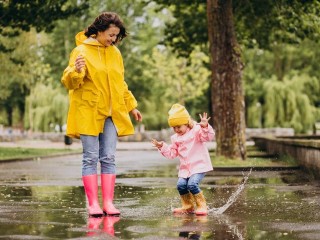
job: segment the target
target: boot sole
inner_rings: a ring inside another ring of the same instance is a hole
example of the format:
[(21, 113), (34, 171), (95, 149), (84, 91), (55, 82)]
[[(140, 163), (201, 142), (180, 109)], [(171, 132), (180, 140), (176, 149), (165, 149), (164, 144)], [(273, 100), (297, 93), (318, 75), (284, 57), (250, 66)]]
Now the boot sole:
[(173, 211), (174, 214), (193, 214), (196, 212), (192, 211)]
[(204, 216), (208, 214), (205, 212), (198, 212), (200, 213), (195, 212), (196, 215), (199, 216)]
[(102, 214), (89, 214), (89, 217), (99, 218), (103, 217), (104, 214), (100, 213)]
[(103, 211), (104, 215), (107, 216), (120, 216), (120, 213), (108, 213), (105, 211)]

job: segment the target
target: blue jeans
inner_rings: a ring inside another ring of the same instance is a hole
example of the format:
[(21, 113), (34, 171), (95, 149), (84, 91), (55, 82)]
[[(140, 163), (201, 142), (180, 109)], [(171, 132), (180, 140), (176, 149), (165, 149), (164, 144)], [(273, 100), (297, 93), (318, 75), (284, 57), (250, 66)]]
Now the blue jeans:
[(200, 182), (201, 182), (205, 175), (205, 173), (196, 173), (198, 174), (194, 174), (188, 178), (179, 178), (177, 184), (177, 190), (178, 190), (180, 195), (182, 195), (186, 194), (190, 192), (193, 194), (197, 194), (202, 191), (201, 190), (199, 187)]
[(82, 172), (82, 176), (97, 174), (97, 164), (100, 160), (101, 168), (101, 174), (115, 174), (115, 158), (117, 139), (117, 132), (115, 127), (111, 118), (106, 118), (104, 125), (103, 133), (100, 133), (98, 136), (82, 135), (80, 137), (82, 144), (83, 149)]

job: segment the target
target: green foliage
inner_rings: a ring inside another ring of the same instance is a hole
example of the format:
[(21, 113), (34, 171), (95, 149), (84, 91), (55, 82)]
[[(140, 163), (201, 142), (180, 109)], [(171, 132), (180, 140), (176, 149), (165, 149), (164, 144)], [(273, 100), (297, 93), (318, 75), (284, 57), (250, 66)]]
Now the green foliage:
[(75, 46), (75, 35), (79, 32), (85, 28), (84, 22), (78, 17), (71, 17), (66, 21), (61, 20), (57, 22), (53, 31), (48, 36), (49, 41), (43, 46), (43, 56), (44, 62), (50, 65), (50, 75), (52, 79), (52, 83), (54, 87), (59, 87), (63, 88), (60, 81), (62, 73), (68, 64), (69, 59), (69, 55)]
[(3, 1), (0, 1), (0, 33), (2, 33), (3, 27), (10, 27), (16, 29), (25, 31), (29, 31), (33, 27), (39, 32), (43, 30), (50, 32), (54, 27), (54, 21), (60, 19), (66, 19), (68, 16), (77, 14), (82, 11), (89, 7), (88, 6), (87, 1), (73, 1), (57, 0), (53, 1), (47, 0), (43, 1), (27, 0), (7, 0)]
[[(145, 61), (149, 65), (144, 69), (143, 76), (151, 80), (149, 81), (152, 85), (152, 94), (143, 100), (144, 110), (146, 113), (144, 117), (144, 123), (150, 128), (167, 128), (167, 113), (173, 103), (177, 103), (186, 104), (187, 101), (191, 102), (204, 96), (209, 85), (209, 79), (210, 71), (204, 66), (209, 60), (205, 54), (199, 51), (195, 51), (191, 53), (192, 57), (189, 63), (187, 59), (182, 57), (178, 58), (167, 49), (162, 51), (155, 48), (151, 56), (145, 56)], [(208, 111), (207, 106), (202, 106), (202, 109), (198, 109), (195, 111)], [(197, 119), (198, 116), (193, 116)]]
[(154, 3), (144, 4), (144, 1), (139, 1), (130, 5), (130, 16), (126, 15), (127, 8), (125, 8), (123, 14), (125, 22), (129, 32), (129, 35), (120, 46), (123, 55), (125, 68), (125, 77), (128, 84), (138, 101), (139, 109), (145, 112), (143, 103), (145, 98), (148, 98), (153, 92), (153, 79), (143, 75), (146, 69), (150, 68), (147, 56), (152, 55), (153, 49), (161, 46), (157, 44), (163, 37), (163, 32), (165, 19), (170, 18), (166, 12), (155, 13), (155, 7), (156, 7)]
[(253, 128), (262, 128), (262, 107), (260, 102), (254, 101), (256, 102), (253, 102), (249, 105), (248, 105), (246, 110), (247, 116), (246, 120), (247, 119), (246, 123), (248, 127)]
[(277, 2), (270, 0), (253, 0), (244, 4), (240, 1), (233, 1), (236, 29), (238, 39), (242, 44), (250, 47), (255, 45), (256, 42), (263, 49), (270, 49), (274, 43), (283, 43), (298, 44), (307, 38), (318, 41), (319, 39), (319, 27), (320, 3), (316, 0), (300, 1), (296, 0), (294, 1), (290, 0), (278, 1)]
[[(234, 21), (238, 42), (247, 47), (253, 47), (257, 42), (261, 49), (268, 49), (275, 43), (300, 43), (305, 39), (309, 38), (318, 42), (320, 31), (319, 25), (320, 17), (320, 2), (316, 0), (298, 1), (287, 0), (274, 2), (273, 0), (254, 0), (245, 2), (241, 1), (232, 1), (233, 7)], [(208, 42), (208, 28), (206, 18), (206, 1), (203, 0), (189, 1), (154, 0), (164, 8), (166, 7), (172, 11), (175, 21), (169, 22), (165, 31), (165, 37), (164, 42), (172, 47), (180, 54), (184, 56), (188, 56), (195, 46), (199, 46), (206, 47)]]
[(274, 78), (265, 82), (265, 98), (264, 115), (265, 121), (264, 125), (267, 127), (275, 127), (277, 126), (290, 127), (294, 128), (297, 133), (306, 132), (306, 130), (310, 130), (315, 120), (314, 115), (316, 107), (312, 106), (304, 88), (306, 82), (313, 82), (311, 77), (303, 75), (296, 75), (291, 78), (287, 77), (281, 82)]
[(5, 110), (4, 108), (3, 110), (1, 106), (0, 113), (0, 125), (8, 125), (8, 116), (6, 111)]
[(59, 88), (53, 89), (51, 85), (47, 86), (42, 83), (38, 83), (31, 91), (30, 95), (26, 99), (26, 108), (25, 127), (34, 131), (40, 131), (47, 132), (52, 131), (55, 125), (59, 125), (61, 130), (66, 121), (66, 114), (68, 106), (68, 102), (67, 93), (63, 92)]
[(193, 50), (196, 46), (201, 47), (202, 51), (207, 51), (208, 45), (208, 40), (206, 10), (206, 1), (202, 0), (190, 1), (182, 1), (160, 0), (154, 1), (162, 5), (163, 8), (167, 7), (173, 13), (174, 19), (166, 23), (165, 36), (163, 42), (165, 44), (171, 46), (174, 51), (180, 55), (178, 56), (188, 57)]
[(283, 44), (273, 47), (272, 50), (262, 50), (257, 47), (243, 51), (244, 61), (246, 65), (243, 76), (245, 84), (246, 102), (246, 118), (248, 127), (292, 127), (298, 133), (311, 131), (314, 122), (319, 121), (320, 99), (320, 78), (318, 69), (319, 53), (316, 42), (308, 40), (305, 40), (297, 47), (290, 44)]
[[(41, 34), (37, 34), (33, 31), (27, 33), (23, 32), (18, 36), (11, 38), (6, 38), (0, 35), (0, 42), (3, 42), (7, 48), (14, 49), (8, 53), (0, 52), (1, 69), (0, 82), (0, 107), (5, 110), (8, 118), (6, 122), (11, 126), (14, 120), (12, 115), (13, 109), (18, 108), (20, 112), (20, 118), (16, 121), (20, 121), (23, 119), (24, 111), (24, 104), (25, 98), (29, 93), (31, 88), (37, 80), (35, 77), (35, 73), (38, 66), (42, 65), (41, 58), (41, 52), (38, 47), (41, 43), (43, 39)], [(13, 61), (12, 59), (17, 59)]]

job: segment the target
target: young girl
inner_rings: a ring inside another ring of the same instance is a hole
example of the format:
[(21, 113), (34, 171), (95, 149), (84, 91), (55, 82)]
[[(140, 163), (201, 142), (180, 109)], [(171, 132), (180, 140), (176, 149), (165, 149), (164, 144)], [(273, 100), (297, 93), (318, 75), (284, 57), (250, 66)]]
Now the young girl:
[[(177, 186), (177, 189), (181, 197), (182, 207), (174, 209), (174, 213), (194, 213), (197, 215), (207, 215), (207, 207), (205, 198), (199, 186), (199, 184), (205, 175), (205, 173), (213, 170), (211, 161), (207, 147), (205, 143), (212, 140), (214, 136), (214, 130), (208, 123), (209, 118), (207, 117), (207, 113), (199, 114), (201, 120), (200, 123), (192, 121), (188, 112), (185, 107), (179, 104), (174, 104), (169, 111), (168, 123), (173, 129), (175, 133), (171, 138), (171, 144), (169, 145), (162, 141), (152, 140), (153, 145), (158, 148), (162, 155), (167, 158), (171, 159), (179, 157), (180, 163)], [(197, 209), (194, 209), (194, 201), (195, 201)]]

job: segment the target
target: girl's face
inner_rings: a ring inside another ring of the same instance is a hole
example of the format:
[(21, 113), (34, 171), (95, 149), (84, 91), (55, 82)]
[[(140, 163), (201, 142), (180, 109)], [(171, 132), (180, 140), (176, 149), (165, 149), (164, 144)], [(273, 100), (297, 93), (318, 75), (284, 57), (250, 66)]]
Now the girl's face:
[(107, 47), (113, 45), (115, 42), (120, 31), (120, 29), (114, 25), (110, 25), (110, 27), (104, 31), (102, 32), (98, 32), (98, 34), (96, 39), (102, 44)]
[(188, 125), (184, 124), (185, 125), (180, 125), (173, 127), (174, 132), (179, 135), (184, 135), (186, 132), (188, 128)]

